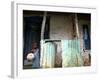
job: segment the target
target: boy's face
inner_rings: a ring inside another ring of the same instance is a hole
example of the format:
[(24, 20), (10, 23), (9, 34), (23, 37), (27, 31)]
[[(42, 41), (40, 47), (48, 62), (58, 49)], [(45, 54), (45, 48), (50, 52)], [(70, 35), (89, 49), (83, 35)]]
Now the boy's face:
[(36, 49), (38, 47), (36, 42), (33, 42), (32, 47), (32, 49)]
[(37, 48), (37, 43), (34, 43), (34, 48)]
[(32, 47), (32, 51), (31, 49), (32, 53), (36, 52), (36, 50), (38, 47), (36, 42), (33, 42)]

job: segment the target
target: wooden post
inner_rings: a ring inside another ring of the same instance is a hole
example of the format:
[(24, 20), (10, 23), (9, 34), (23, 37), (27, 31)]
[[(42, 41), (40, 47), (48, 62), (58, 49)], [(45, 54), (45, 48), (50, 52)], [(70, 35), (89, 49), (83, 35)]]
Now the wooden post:
[(78, 21), (77, 13), (75, 13), (75, 23), (76, 29), (77, 39), (78, 39), (80, 35), (79, 36), (79, 32)]
[(41, 40), (45, 39), (44, 38), (44, 33), (46, 20), (47, 12), (44, 12), (43, 21), (42, 21), (41, 34)]
[(43, 42), (44, 37), (44, 33), (46, 20), (47, 12), (44, 12), (42, 24), (41, 29), (41, 51), (40, 64), (41, 68), (43, 66), (42, 62), (43, 63), (44, 54), (43, 51), (43, 46), (44, 40)]

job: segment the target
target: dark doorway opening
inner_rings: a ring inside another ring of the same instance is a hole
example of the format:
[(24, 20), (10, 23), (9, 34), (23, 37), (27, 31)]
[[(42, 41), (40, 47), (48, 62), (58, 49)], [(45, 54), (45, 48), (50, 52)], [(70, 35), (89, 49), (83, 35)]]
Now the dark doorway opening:
[[(27, 17), (23, 17), (23, 23), (24, 21), (23, 25), (24, 23), (23, 30), (23, 67), (24, 69), (28, 69), (32, 68), (32, 62), (28, 62), (26, 58), (27, 54), (30, 53), (31, 49), (32, 51), (32, 43), (34, 42), (38, 43), (37, 44), (40, 52), (40, 46), (41, 32), (41, 28), (43, 17), (44, 16), (31, 16)], [(49, 39), (49, 27), (50, 17), (47, 17), (45, 28), (44, 35), (44, 39)], [(40, 59), (40, 54), (39, 57)]]

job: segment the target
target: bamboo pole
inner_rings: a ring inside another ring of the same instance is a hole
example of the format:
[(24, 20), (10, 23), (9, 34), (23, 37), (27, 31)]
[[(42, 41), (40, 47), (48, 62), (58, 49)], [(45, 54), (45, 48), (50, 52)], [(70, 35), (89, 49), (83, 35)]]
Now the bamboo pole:
[(77, 13), (75, 13), (75, 20), (76, 32), (77, 36), (76, 34), (77, 38), (78, 39), (80, 35), (79, 36), (79, 32), (78, 21)]
[(41, 29), (41, 40), (45, 39), (44, 38), (44, 33), (46, 21), (47, 12), (44, 12), (42, 24)]
[(72, 30), (73, 28), (72, 33), (72, 39), (75, 39), (76, 37), (76, 33), (75, 20), (75, 14), (72, 14)]
[(43, 42), (44, 37), (44, 33), (46, 21), (47, 12), (44, 12), (42, 24), (41, 29), (41, 56), (40, 61), (40, 65), (42, 68), (44, 64), (43, 63), (44, 55), (43, 50), (43, 46), (44, 40)]

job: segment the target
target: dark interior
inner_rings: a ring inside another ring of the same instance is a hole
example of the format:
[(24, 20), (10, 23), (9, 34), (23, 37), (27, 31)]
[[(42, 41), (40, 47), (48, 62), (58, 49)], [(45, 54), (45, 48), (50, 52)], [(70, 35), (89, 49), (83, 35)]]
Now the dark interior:
[[(23, 45), (24, 43), (23, 47), (24, 45), (23, 49), (24, 47), (23, 52), (23, 66), (24, 64), (24, 60), (26, 60), (26, 58), (27, 54), (31, 51), (32, 47), (32, 42), (36, 42), (38, 44), (38, 48), (40, 49), (40, 45), (41, 33), (41, 28), (43, 17), (44, 16), (24, 16), (23, 19), (23, 25), (24, 23), (23, 32), (23, 43), (24, 41)], [(46, 23), (46, 27), (44, 33), (44, 39), (48, 39), (49, 37), (49, 17), (47, 17)]]

